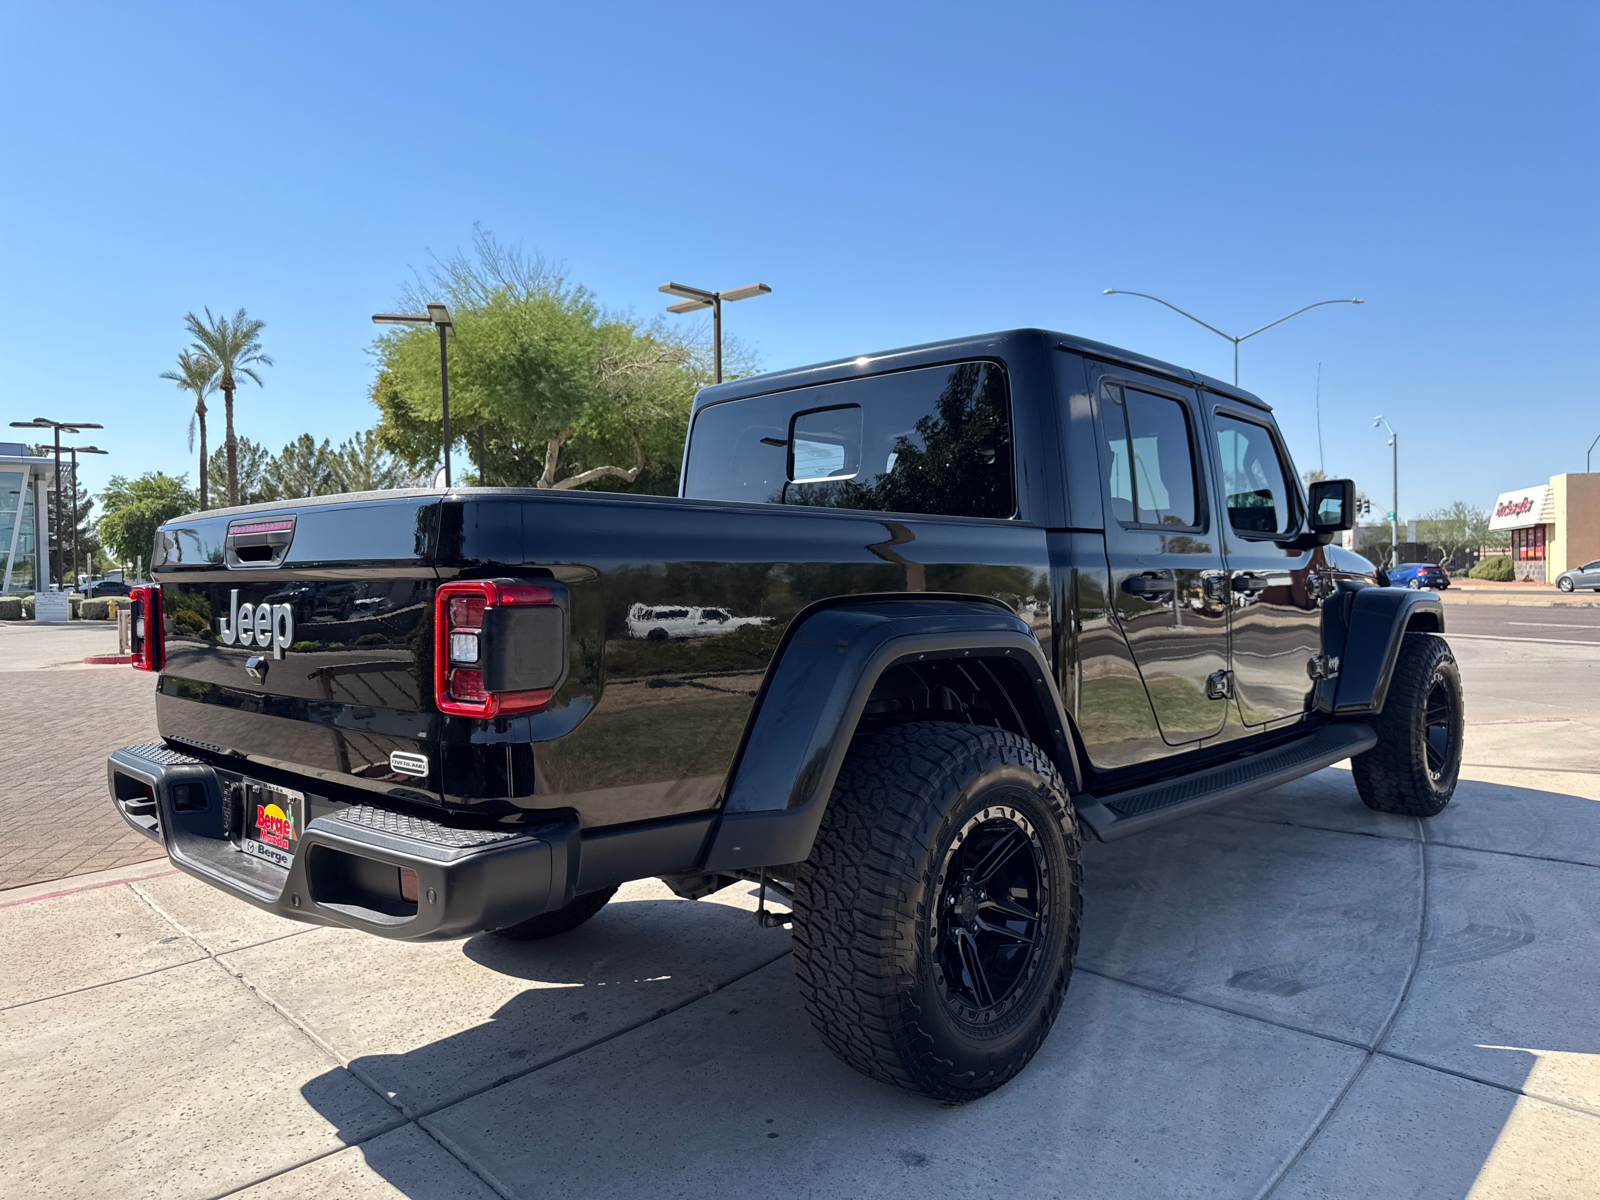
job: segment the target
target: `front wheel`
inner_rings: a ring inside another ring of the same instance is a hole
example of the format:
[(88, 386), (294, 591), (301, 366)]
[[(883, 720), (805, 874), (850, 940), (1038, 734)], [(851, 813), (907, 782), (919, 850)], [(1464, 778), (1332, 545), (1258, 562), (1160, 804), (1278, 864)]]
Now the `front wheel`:
[(1571, 593), (1575, 586), (1573, 580), (1569, 577), (1560, 577), (1557, 582), (1558, 589), (1565, 593)]
[(1431, 633), (1405, 634), (1383, 710), (1373, 723), (1380, 739), (1374, 748), (1352, 758), (1353, 775), (1362, 801), (1371, 809), (1387, 813), (1424, 817), (1436, 815), (1450, 802), (1459, 776), (1464, 730), (1464, 706), (1460, 672), (1446, 639)]
[(871, 1077), (942, 1100), (968, 1101), (992, 1092), (1020, 1072), (1041, 1046), (1063, 1001), (1077, 947), (1081, 906), (1078, 837), (1071, 802), (1060, 775), (1041, 749), (1017, 735), (989, 728), (951, 723), (915, 723), (858, 738), (843, 766), (810, 856), (797, 872), (794, 953), (801, 996), (819, 1035), (842, 1061)]

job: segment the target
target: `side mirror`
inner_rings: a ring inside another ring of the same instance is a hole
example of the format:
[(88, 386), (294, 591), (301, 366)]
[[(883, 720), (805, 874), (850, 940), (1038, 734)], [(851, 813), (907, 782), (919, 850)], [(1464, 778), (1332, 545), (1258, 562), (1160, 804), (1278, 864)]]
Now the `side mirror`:
[(1350, 479), (1320, 480), (1311, 484), (1309, 491), (1309, 526), (1312, 531), (1329, 534), (1350, 529), (1356, 524), (1355, 483)]

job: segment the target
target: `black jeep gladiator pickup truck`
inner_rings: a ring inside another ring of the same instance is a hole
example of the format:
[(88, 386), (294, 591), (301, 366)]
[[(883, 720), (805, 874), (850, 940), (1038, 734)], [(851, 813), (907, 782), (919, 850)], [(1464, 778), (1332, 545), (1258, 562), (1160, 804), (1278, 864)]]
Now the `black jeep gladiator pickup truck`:
[(182, 870), (240, 899), (287, 917), (405, 939), (550, 936), (579, 926), (626, 881), (659, 876), (680, 896), (697, 899), (739, 880), (759, 881), (793, 910), (760, 912), (767, 924), (792, 922), (797, 980), (817, 1032), (844, 1061), (874, 1077), (947, 1100), (977, 1098), (1015, 1076), (1043, 1042), (1062, 1003), (1079, 938), (1081, 838), (1114, 840), (1352, 758), (1358, 793), (1375, 810), (1426, 816), (1442, 810), (1456, 786), (1463, 731), (1462, 690), (1435, 594), (1376, 585), (1363, 560), (1328, 543), (1353, 521), (1354, 487), (1344, 479), (1301, 486), (1267, 404), (1234, 386), (1119, 349), (1038, 329), (922, 346), (724, 383), (698, 393), (677, 497), (488, 487), (370, 493), (196, 513), (163, 525), (134, 608), (137, 666), (155, 673), (160, 742), (117, 750), (107, 764), (114, 804)]

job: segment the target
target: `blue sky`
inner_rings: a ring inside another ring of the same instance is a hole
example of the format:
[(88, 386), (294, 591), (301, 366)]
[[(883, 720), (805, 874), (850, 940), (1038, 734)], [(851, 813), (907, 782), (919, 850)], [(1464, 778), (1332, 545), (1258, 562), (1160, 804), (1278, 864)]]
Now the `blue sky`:
[(183, 396), (159, 376), (184, 344), (181, 316), (204, 305), (261, 316), (276, 366), (239, 396), (238, 431), (275, 448), (304, 430), (337, 441), (371, 424), (371, 312), (390, 306), (412, 267), (469, 244), (474, 223), (556, 260), (611, 307), (656, 314), (666, 278), (717, 288), (767, 281), (773, 295), (729, 307), (729, 330), (755, 346), (768, 369), (1021, 324), (1056, 327), (1229, 377), (1229, 343), (1146, 300), (1101, 295), (1108, 286), (1156, 293), (1230, 331), (1245, 332), (1311, 300), (1360, 295), (1366, 305), (1319, 308), (1244, 345), (1241, 382), (1274, 403), (1302, 469), (1319, 464), (1313, 397), (1320, 361), (1323, 458), (1388, 506), (1388, 451), (1371, 418), (1381, 411), (1401, 433), (1403, 515), (1580, 470), (1600, 423), (1595, 386), (1598, 8), (1584, 4), (1102, 5), (411, 5), (10, 5), (0, 29), (1, 157), (0, 220), (0, 417), (101, 420), (89, 482), (154, 468), (194, 473)]

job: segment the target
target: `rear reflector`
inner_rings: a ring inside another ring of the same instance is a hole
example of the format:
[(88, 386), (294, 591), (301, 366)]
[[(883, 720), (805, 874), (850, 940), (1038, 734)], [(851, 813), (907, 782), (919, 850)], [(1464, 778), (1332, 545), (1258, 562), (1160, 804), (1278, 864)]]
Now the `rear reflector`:
[(435, 703), (442, 713), (485, 718), (538, 710), (553, 698), (554, 688), (491, 690), (486, 687), (482, 663), (493, 646), (485, 646), (486, 617), (495, 610), (553, 606), (556, 599), (550, 586), (485, 580), (450, 582), (439, 587), (435, 601), (435, 654), (434, 669)]
[(164, 664), (164, 632), (161, 602), (161, 593), (159, 585), (133, 587), (129, 593), (132, 604), (132, 666), (136, 669), (148, 671), (160, 671)]
[(418, 877), (415, 871), (409, 868), (399, 868), (399, 879), (400, 893), (403, 900), (416, 902), (418, 898)]

